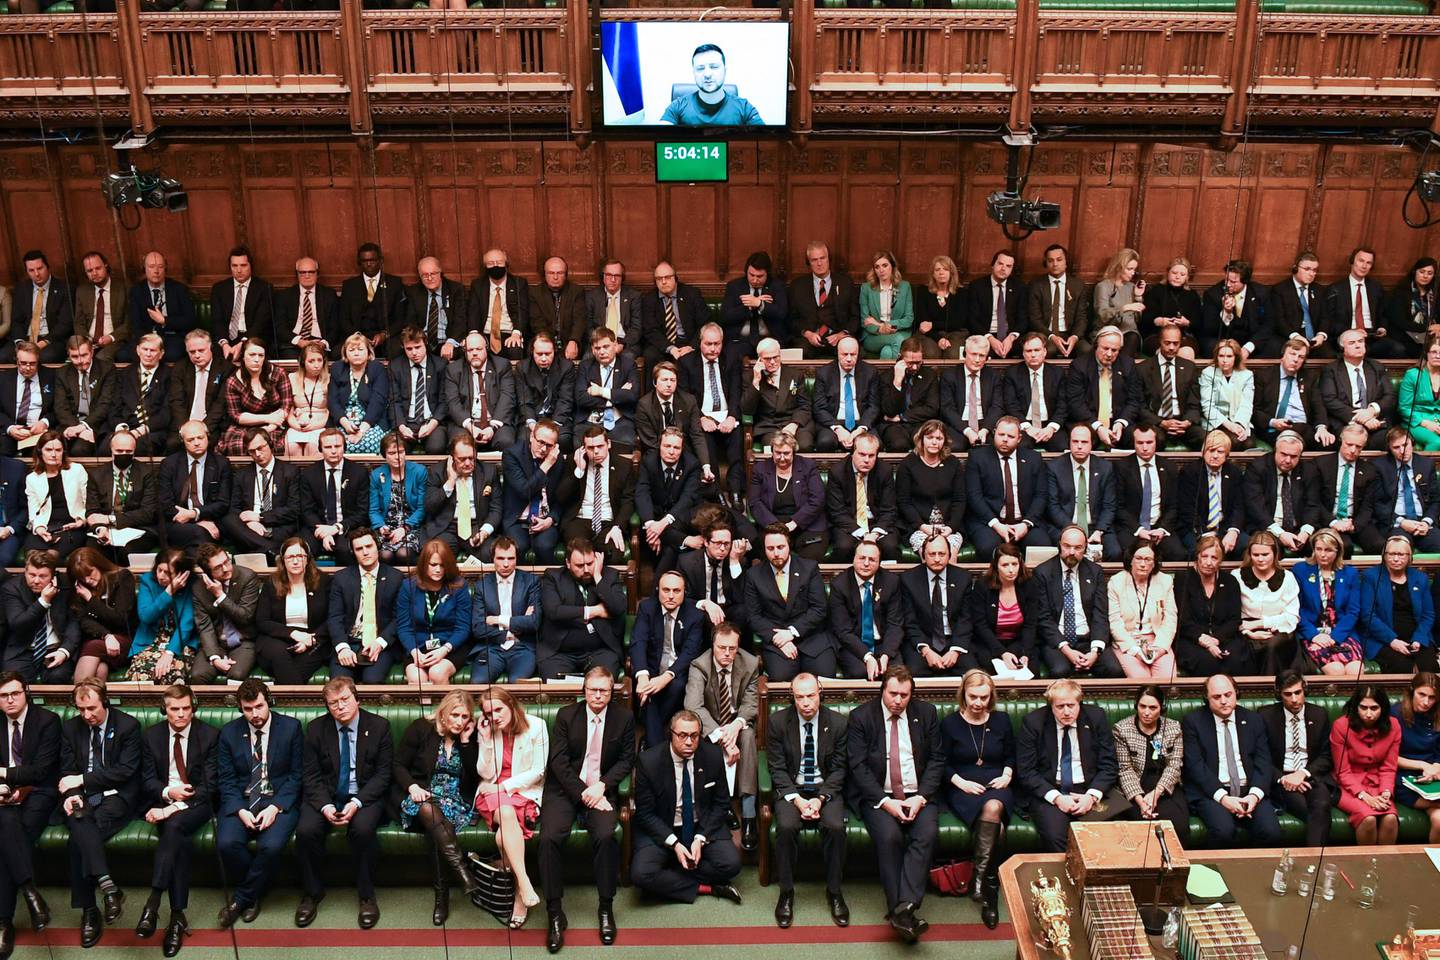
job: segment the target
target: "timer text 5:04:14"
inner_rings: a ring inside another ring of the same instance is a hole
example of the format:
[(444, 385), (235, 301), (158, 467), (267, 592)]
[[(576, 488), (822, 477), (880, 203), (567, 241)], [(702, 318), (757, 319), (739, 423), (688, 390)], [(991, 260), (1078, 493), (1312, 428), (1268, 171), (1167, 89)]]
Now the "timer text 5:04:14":
[(663, 146), (662, 151), (662, 159), (667, 160), (719, 160), (721, 156), (721, 148), (717, 145), (682, 145), (680, 146)]

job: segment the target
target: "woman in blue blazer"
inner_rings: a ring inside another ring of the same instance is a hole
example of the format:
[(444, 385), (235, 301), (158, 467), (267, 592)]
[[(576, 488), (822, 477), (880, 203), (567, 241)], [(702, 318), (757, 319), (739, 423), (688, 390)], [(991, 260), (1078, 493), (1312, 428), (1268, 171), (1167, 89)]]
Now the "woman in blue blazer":
[(1415, 656), (1433, 645), (1434, 610), (1430, 580), (1424, 572), (1411, 567), (1412, 550), (1409, 540), (1402, 536), (1392, 536), (1385, 542), (1382, 565), (1366, 570), (1362, 578), (1362, 595), (1360, 619), (1366, 658), (1376, 660), (1384, 673), (1412, 673), (1415, 669)]
[(422, 464), (407, 462), (404, 437), (393, 431), (384, 436), (381, 442), (381, 451), (387, 463), (375, 468), (371, 473), (369, 514), (370, 526), (376, 531), (382, 562), (394, 565), (409, 565), (413, 563), (418, 545), (418, 536), (424, 521), (424, 501), (428, 472)]
[(398, 636), (409, 656), (405, 671), (407, 682), (446, 684), (467, 657), (471, 627), (471, 595), (451, 550), (442, 540), (432, 539), (421, 546), (412, 575), (401, 585), (396, 604), (396, 623)]
[(753, 465), (749, 487), (749, 506), (757, 527), (762, 529), (770, 523), (779, 522), (791, 526), (792, 553), (820, 563), (828, 549), (829, 534), (824, 506), (825, 494), (819, 471), (814, 461), (796, 456), (797, 446), (793, 436), (784, 432), (777, 432), (770, 437), (771, 459), (757, 459)]
[(184, 550), (172, 547), (161, 551), (156, 557), (154, 568), (139, 579), (137, 593), (137, 624), (128, 657), (130, 663), (125, 679), (162, 685), (187, 682), (198, 644), (194, 621), (192, 592), (188, 583), (189, 571), (184, 562)]
[(1297, 630), (1309, 661), (1323, 674), (1358, 678), (1363, 670), (1363, 649), (1356, 630), (1361, 600), (1360, 578), (1355, 568), (1345, 566), (1343, 544), (1338, 534), (1327, 528), (1317, 532), (1312, 539), (1312, 558), (1295, 565), (1292, 572), (1299, 585), (1300, 618)]
[(388, 427), (388, 376), (384, 364), (375, 359), (373, 349), (365, 335), (356, 332), (346, 339), (341, 352), (342, 359), (332, 365), (329, 393), (330, 424), (345, 432), (347, 453), (372, 455), (380, 453), (380, 441)]

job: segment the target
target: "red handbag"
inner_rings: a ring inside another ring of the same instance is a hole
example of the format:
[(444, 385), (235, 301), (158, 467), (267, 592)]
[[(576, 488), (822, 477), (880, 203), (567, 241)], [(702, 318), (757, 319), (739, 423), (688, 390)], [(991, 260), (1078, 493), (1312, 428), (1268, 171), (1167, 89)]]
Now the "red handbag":
[(945, 863), (938, 864), (930, 869), (929, 874), (930, 885), (941, 895), (948, 896), (963, 896), (969, 893), (973, 882), (974, 866), (971, 860), (956, 860)]

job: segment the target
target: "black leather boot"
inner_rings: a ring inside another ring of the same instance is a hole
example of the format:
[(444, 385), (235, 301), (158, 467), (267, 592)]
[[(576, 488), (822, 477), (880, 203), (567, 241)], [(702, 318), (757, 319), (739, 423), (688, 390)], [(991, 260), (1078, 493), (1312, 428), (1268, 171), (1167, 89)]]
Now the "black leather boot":
[(430, 835), (442, 863), (452, 871), (454, 877), (464, 889), (465, 894), (469, 897), (480, 889), (467, 868), (463, 851), (459, 848), (458, 839), (452, 826), (448, 821), (442, 821), (430, 829)]
[(998, 923), (998, 868), (1001, 857), (1002, 826), (997, 822), (982, 820), (977, 823), (973, 858), (974, 866), (971, 897), (982, 904), (982, 920), (989, 929), (994, 929)]

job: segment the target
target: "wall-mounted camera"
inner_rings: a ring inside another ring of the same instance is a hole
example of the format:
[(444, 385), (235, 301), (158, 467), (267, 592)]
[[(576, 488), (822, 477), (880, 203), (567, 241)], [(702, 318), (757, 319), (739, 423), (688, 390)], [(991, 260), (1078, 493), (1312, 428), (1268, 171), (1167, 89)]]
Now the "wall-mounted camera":
[(114, 146), (124, 169), (102, 177), (100, 186), (109, 204), (118, 209), (134, 204), (144, 208), (181, 212), (188, 208), (188, 197), (181, 181), (166, 176), (159, 170), (142, 171), (136, 168), (131, 156), (133, 152), (149, 148), (153, 142), (153, 134), (137, 134), (132, 131), (123, 136)]

